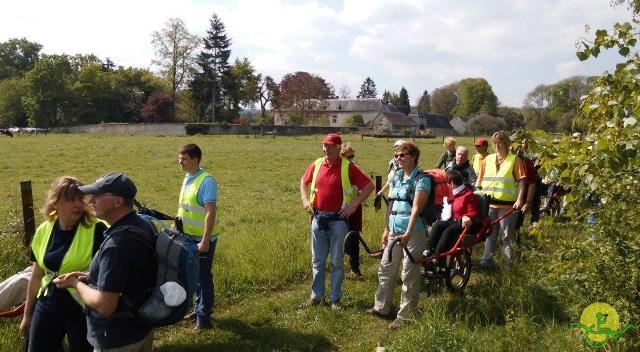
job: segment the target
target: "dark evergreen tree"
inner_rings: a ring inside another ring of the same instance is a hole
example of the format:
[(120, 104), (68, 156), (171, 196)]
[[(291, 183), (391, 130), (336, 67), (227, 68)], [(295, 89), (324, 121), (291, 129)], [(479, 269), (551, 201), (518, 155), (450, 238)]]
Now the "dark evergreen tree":
[(425, 90), (422, 95), (417, 105), (416, 110), (419, 113), (428, 113), (431, 109), (431, 97), (428, 91), (426, 90)]
[(382, 98), (383, 103), (385, 104), (389, 104), (391, 99), (391, 93), (389, 91), (385, 90), (383, 93)]
[(403, 87), (402, 87), (399, 93), (397, 105), (396, 106), (398, 109), (406, 114), (409, 114), (411, 110), (411, 107), (407, 90)]
[[(234, 89), (235, 84), (231, 76), (231, 67), (229, 63), (231, 39), (227, 36), (224, 25), (215, 12), (210, 20), (210, 28), (203, 39), (204, 49), (197, 57), (198, 70), (190, 84), (198, 115), (201, 121), (209, 121), (213, 122), (222, 121), (230, 122), (232, 117), (230, 112), (233, 108), (231, 99), (229, 99), (229, 92)], [(215, 108), (211, 109), (212, 101)]]
[(375, 82), (369, 77), (367, 77), (364, 81), (360, 87), (360, 91), (357, 95), (357, 99), (375, 98), (377, 97), (377, 92)]

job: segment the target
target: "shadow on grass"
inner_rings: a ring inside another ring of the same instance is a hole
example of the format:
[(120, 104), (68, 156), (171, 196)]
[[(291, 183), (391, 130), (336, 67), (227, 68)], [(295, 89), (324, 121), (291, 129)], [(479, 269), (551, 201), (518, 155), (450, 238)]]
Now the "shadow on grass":
[(216, 321), (214, 328), (223, 331), (225, 336), (218, 341), (204, 342), (206, 341), (190, 341), (187, 346), (182, 342), (171, 343), (153, 350), (158, 351), (252, 351), (270, 351), (275, 350), (298, 351), (336, 351), (339, 349), (334, 345), (324, 336), (317, 334), (310, 334), (298, 332), (287, 329), (268, 326), (262, 326), (256, 327), (236, 319), (221, 319)]
[(502, 286), (485, 282), (466, 289), (473, 291), (452, 295), (447, 304), (447, 311), (453, 316), (471, 326), (505, 325), (507, 320), (512, 316), (524, 316), (532, 322), (540, 325), (555, 324), (569, 324), (569, 317), (556, 297), (546, 289), (538, 284), (532, 283), (521, 285), (506, 285)]

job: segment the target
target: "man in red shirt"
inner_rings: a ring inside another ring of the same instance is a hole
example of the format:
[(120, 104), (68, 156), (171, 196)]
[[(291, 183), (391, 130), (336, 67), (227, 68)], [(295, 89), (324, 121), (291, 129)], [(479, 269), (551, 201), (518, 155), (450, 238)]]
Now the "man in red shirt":
[[(348, 226), (346, 219), (354, 213), (375, 188), (370, 179), (358, 168), (351, 162), (339, 156), (342, 142), (340, 136), (336, 134), (329, 134), (322, 140), (324, 157), (318, 159), (309, 165), (300, 182), (300, 192), (304, 209), (313, 215), (311, 226), (312, 276), (311, 298), (302, 306), (317, 305), (323, 302), (325, 290), (326, 257), (331, 253), (331, 289), (329, 301), (332, 308), (339, 308), (342, 296), (341, 287), (344, 276), (343, 260), (344, 254), (344, 239), (348, 231)], [(346, 167), (348, 172), (343, 174), (342, 169)], [(311, 184), (311, 193), (307, 188)], [(356, 186), (356, 190), (351, 186)]]

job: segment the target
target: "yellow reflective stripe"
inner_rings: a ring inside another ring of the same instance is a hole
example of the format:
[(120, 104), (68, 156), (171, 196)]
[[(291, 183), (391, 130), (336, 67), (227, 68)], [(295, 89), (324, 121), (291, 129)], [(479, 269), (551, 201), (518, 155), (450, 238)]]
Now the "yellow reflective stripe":
[(179, 207), (180, 208), (186, 211), (194, 212), (198, 213), (205, 214), (205, 208), (198, 205), (180, 204)]
[(516, 156), (509, 153), (498, 169), (496, 166), (497, 154), (490, 154), (485, 159), (485, 169), (481, 184), (483, 193), (491, 195), (493, 199), (504, 201), (513, 201), (517, 200), (518, 188), (518, 184), (513, 175), (513, 171), (515, 164)]
[[(209, 173), (202, 171), (193, 181), (189, 186), (188, 191), (186, 188), (186, 182), (187, 178), (184, 179), (180, 195), (178, 209), (178, 216), (182, 219), (184, 232), (189, 235), (195, 237), (202, 237), (204, 230), (206, 211), (204, 207), (199, 205), (197, 197), (200, 187), (206, 177), (212, 177)], [(212, 230), (212, 235), (219, 235), (223, 230), (221, 226), (220, 226), (216, 215), (216, 220)]]

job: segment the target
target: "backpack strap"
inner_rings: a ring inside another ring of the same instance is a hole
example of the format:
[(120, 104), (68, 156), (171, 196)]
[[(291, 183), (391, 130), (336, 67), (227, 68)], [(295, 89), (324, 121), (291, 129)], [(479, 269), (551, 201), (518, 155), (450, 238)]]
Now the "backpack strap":
[[(417, 183), (421, 181), (425, 177), (431, 177), (427, 173), (420, 169), (412, 178), (409, 187), (406, 192), (407, 196), (403, 198), (388, 198), (392, 201), (398, 200), (396, 201), (403, 201), (408, 203), (413, 204), (413, 200), (415, 197), (415, 191), (417, 188)], [(395, 182), (395, 176), (394, 179)]]
[[(98, 262), (101, 260), (102, 251), (106, 243), (110, 240), (115, 241), (115, 236), (122, 237), (122, 232), (129, 231), (147, 237), (149, 234), (145, 231), (137, 227), (129, 225), (120, 226), (103, 241), (96, 255)], [(122, 316), (131, 317), (135, 317), (137, 313), (136, 303), (145, 298), (153, 290), (153, 286), (147, 285), (149, 287), (142, 298), (138, 299), (137, 302), (133, 301), (123, 293), (119, 294), (122, 301), (127, 309), (124, 311), (114, 313), (114, 317)], [(140, 243), (151, 252), (154, 261), (157, 261), (155, 248), (151, 246), (151, 244), (140, 236), (127, 236), (123, 238), (130, 238)], [(153, 274), (153, 270), (150, 270), (150, 274), (146, 281), (149, 282), (156, 278), (148, 278)], [(144, 217), (142, 217), (146, 221), (150, 221)], [(152, 223), (151, 226), (155, 226)]]

